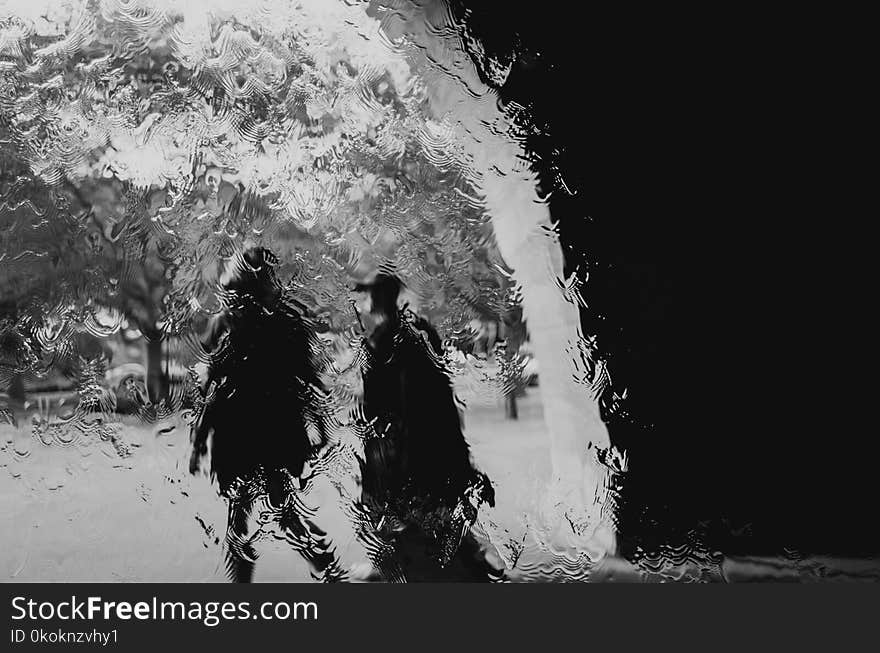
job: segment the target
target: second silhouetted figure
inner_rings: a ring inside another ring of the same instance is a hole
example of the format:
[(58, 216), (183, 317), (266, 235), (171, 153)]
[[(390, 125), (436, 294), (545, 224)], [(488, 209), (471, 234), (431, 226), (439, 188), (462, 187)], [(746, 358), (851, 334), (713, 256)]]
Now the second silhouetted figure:
[(354, 290), (360, 294), (359, 316), (366, 333), (363, 364), (363, 414), (371, 425), (364, 442), (363, 489), (365, 502), (380, 514), (380, 523), (393, 531), (406, 576), (427, 580), (486, 580), (492, 571), (468, 531), (476, 516), (476, 508), (484, 502), (494, 505), (494, 493), (488, 478), (474, 468), (462, 429), (461, 418), (448, 372), (442, 362), (442, 343), (435, 329), (424, 319), (397, 307), (402, 284), (396, 277), (380, 274), (372, 282), (357, 284)]

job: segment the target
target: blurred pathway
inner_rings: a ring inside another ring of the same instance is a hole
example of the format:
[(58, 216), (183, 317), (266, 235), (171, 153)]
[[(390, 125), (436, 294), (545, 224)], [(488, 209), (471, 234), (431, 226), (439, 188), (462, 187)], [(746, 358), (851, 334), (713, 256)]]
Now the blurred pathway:
[[(0, 424), (0, 523), (0, 581), (224, 582), (220, 563), (225, 514), (224, 504), (204, 477), (191, 477), (185, 472), (188, 458), (188, 429), (181, 421), (168, 421), (154, 426), (125, 425), (121, 438), (133, 453), (122, 459), (109, 441), (81, 450), (56, 446), (45, 447), (31, 437), (28, 430)], [(502, 402), (472, 404), (466, 414), (466, 431), (476, 464), (491, 476), (496, 486), (498, 508), (489, 515), (506, 541), (529, 543), (525, 528), (540, 486), (549, 479), (550, 465), (538, 388), (529, 388), (529, 395), (520, 400), (520, 420), (505, 420)], [(363, 563), (364, 555), (339, 507), (336, 491), (328, 483), (316, 486), (308, 502), (321, 507), (320, 524), (333, 534), (345, 565)], [(311, 581), (305, 563), (281, 543), (266, 541), (257, 568), (255, 581)], [(544, 556), (537, 549), (531, 555)]]

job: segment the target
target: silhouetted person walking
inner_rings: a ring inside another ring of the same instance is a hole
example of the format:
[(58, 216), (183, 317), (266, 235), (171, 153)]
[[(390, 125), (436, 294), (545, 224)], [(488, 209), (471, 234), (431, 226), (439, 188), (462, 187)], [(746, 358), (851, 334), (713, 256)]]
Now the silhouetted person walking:
[(284, 294), (274, 272), (275, 257), (264, 248), (251, 248), (231, 260), (221, 280), (222, 312), (213, 319), (204, 344), (209, 352), (208, 371), (204, 386), (204, 406), (193, 430), (193, 449), (189, 470), (194, 473), (208, 449), (208, 439), (211, 435), (211, 472), (229, 506), (226, 545), (227, 574), (235, 582), (251, 582), (257, 555), (248, 522), (259, 499), (267, 498), (288, 541), (306, 557), (318, 573), (326, 578), (334, 572), (335, 556), (325, 541), (325, 534), (309, 521), (296, 497), (305, 462), (325, 443), (326, 416), (322, 384), (318, 374), (317, 340), (308, 318)]
[(378, 516), (378, 531), (392, 534), (406, 575), (410, 580), (488, 580), (492, 571), (469, 532), (480, 503), (494, 504), (494, 493), (489, 479), (474, 468), (461, 426), (461, 419), (449, 375), (442, 362), (442, 343), (435, 329), (425, 320), (397, 306), (402, 284), (396, 277), (380, 274), (371, 283), (357, 284), (354, 290), (360, 294), (359, 316), (366, 333), (363, 364), (363, 414), (373, 427), (366, 429), (364, 445), (363, 484), (364, 501)]

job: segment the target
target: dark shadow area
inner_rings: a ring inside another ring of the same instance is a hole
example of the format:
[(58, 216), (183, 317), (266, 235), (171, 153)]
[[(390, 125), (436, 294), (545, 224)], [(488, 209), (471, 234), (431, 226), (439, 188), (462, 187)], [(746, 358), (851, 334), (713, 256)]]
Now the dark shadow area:
[[(498, 89), (501, 103), (521, 105), (534, 126), (527, 141), (565, 248), (567, 271), (584, 281), (583, 332), (595, 335), (617, 392), (628, 391), (621, 411), (604, 410), (613, 444), (630, 452), (621, 522), (623, 554), (698, 538), (710, 549), (732, 554), (778, 555), (784, 550), (841, 556), (874, 556), (880, 549), (870, 518), (876, 487), (871, 478), (877, 445), (846, 409), (839, 378), (828, 388), (825, 373), (841, 369), (824, 327), (832, 306), (848, 316), (814, 257), (820, 252), (797, 225), (818, 207), (806, 207), (816, 193), (797, 178), (802, 169), (788, 160), (803, 145), (790, 143), (783, 124), (798, 125), (798, 117), (775, 114), (772, 73), (757, 70), (761, 52), (745, 53), (732, 36), (707, 17), (706, 30), (684, 16), (661, 10), (618, 15), (560, 4), (556, 11), (516, 10), (505, 3), (464, 1), (454, 3), (465, 31), (484, 47), (470, 50), (486, 82)], [(507, 77), (491, 74), (500, 64), (511, 68)], [(789, 187), (804, 194), (780, 199)]]

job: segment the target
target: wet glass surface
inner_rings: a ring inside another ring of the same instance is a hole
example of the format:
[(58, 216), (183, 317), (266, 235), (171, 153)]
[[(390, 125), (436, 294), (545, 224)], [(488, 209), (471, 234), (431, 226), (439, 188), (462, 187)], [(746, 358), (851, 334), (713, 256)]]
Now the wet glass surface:
[[(657, 224), (649, 219), (638, 244), (616, 214), (578, 204), (593, 185), (614, 177), (616, 161), (585, 162), (575, 157), (577, 137), (611, 128), (603, 120), (574, 121), (587, 106), (574, 96), (558, 111), (547, 97), (583, 83), (556, 45), (528, 39), (528, 17), (495, 24), (493, 10), (441, 2), (71, 0), (6, 2), (0, 12), (0, 513), (0, 576), (20, 581), (609, 581), (877, 580), (876, 546), (866, 541), (843, 550), (801, 538), (802, 512), (768, 509), (755, 488), (727, 490), (738, 482), (712, 467), (724, 434), (676, 439), (702, 398), (676, 386), (674, 342), (660, 335), (673, 318), (667, 270), (653, 257)], [(645, 192), (620, 172), (612, 203)], [(765, 525), (781, 520), (780, 538)]]

